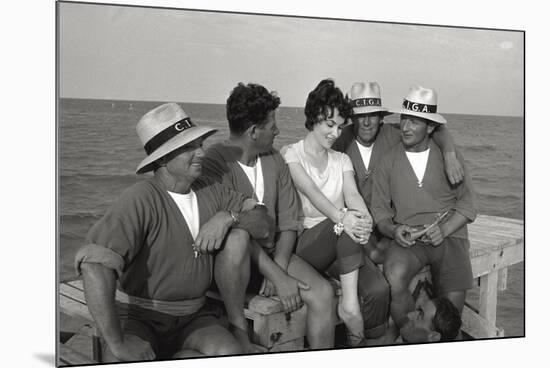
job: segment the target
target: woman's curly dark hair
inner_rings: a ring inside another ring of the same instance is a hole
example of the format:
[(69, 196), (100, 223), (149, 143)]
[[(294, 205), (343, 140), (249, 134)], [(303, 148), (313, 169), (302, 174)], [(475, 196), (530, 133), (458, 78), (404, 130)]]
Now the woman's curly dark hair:
[(226, 103), (226, 115), (228, 120), (231, 133), (241, 134), (247, 130), (250, 126), (263, 124), (266, 120), (269, 112), (275, 110), (280, 104), (280, 99), (275, 92), (270, 92), (264, 87), (258, 84), (251, 83), (247, 84), (239, 83), (232, 91)]
[(316, 86), (314, 90), (309, 93), (306, 103), (304, 112), (306, 117), (305, 127), (310, 131), (313, 130), (313, 126), (321, 121), (332, 117), (334, 113), (334, 109), (337, 108), (341, 116), (346, 119), (352, 115), (352, 107), (349, 101), (344, 96), (341, 90), (337, 87), (335, 85), (334, 81), (330, 79), (324, 79)]

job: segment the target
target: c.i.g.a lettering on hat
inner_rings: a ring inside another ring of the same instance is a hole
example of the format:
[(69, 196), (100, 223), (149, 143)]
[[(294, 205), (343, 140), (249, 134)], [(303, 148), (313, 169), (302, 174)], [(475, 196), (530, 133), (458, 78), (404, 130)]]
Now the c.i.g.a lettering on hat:
[(436, 113), (437, 111), (437, 105), (432, 105), (413, 102), (406, 99), (405, 100), (404, 98), (402, 107), (408, 110), (416, 112), (429, 113)]

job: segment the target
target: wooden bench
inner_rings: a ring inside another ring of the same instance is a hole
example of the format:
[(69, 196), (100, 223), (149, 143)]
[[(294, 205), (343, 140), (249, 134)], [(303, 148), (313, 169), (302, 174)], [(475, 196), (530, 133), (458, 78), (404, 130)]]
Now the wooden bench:
[[(496, 312), (498, 300), (498, 291), (506, 289), (507, 268), (524, 260), (524, 248), (523, 221), (499, 217), (479, 215), (474, 223), (468, 225), (471, 246), (470, 253), (474, 277), (478, 279), (480, 289), (479, 306), (466, 305), (463, 311), (463, 330), (474, 338), (503, 337), (505, 332), (496, 325)], [(306, 307), (286, 315), (279, 301), (275, 298), (268, 298), (256, 295), (247, 295), (245, 307), (245, 316), (249, 321), (252, 341), (270, 351), (302, 350), (304, 346), (306, 315)], [(93, 345), (93, 352), (89, 358), (92, 362), (100, 360), (99, 340), (90, 314), (85, 302), (81, 279), (61, 284), (59, 291), (59, 305), (61, 313), (82, 320), (84, 332), (79, 332), (91, 337)], [(64, 344), (59, 351), (60, 361), (66, 363), (70, 360), (84, 359), (82, 355), (75, 355), (70, 349), (70, 344)], [(429, 277), (429, 270), (425, 267), (410, 284), (414, 287), (418, 279)], [(219, 296), (210, 292), (208, 297), (219, 300)], [(119, 302), (119, 307), (125, 307)], [(85, 364), (83, 363), (67, 363), (71, 364)]]
[[(244, 312), (249, 324), (249, 330), (251, 334), (251, 341), (271, 352), (298, 350), (302, 350), (304, 346), (306, 315), (305, 306), (292, 313), (285, 313), (280, 302), (277, 298), (269, 298), (256, 295), (247, 295)], [(69, 335), (77, 336), (82, 334), (92, 341), (92, 354), (84, 354), (77, 349), (71, 348), (72, 342), (70, 338), (58, 347), (60, 365), (91, 364), (101, 362), (101, 350), (99, 336), (85, 300), (82, 279), (59, 284), (59, 311), (66, 317), (74, 318), (81, 322), (81, 328)], [(218, 294), (208, 292), (208, 297), (220, 302)], [(128, 308), (125, 304), (117, 301), (117, 308)]]

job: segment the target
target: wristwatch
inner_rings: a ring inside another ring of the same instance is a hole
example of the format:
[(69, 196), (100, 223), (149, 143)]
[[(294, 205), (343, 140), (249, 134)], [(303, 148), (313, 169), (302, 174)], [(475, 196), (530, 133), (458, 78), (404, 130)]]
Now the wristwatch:
[(233, 221), (232, 224), (233, 225), (235, 225), (239, 223), (239, 214), (231, 210), (229, 210), (230, 216), (231, 216)]

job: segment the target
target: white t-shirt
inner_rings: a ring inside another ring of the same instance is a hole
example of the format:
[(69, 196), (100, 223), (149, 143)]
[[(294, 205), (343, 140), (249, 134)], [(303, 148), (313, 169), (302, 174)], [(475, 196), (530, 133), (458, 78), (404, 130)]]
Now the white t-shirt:
[(263, 202), (264, 192), (264, 181), (262, 167), (260, 158), (257, 158), (255, 166), (251, 167), (243, 164), (237, 160), (238, 163), (245, 173), (254, 189), (254, 192), (259, 202)]
[(370, 162), (371, 157), (374, 144), (373, 144), (369, 147), (367, 147), (356, 141), (359, 151), (365, 167), (368, 171), (368, 169)]
[(406, 154), (409, 161), (417, 178), (419, 186), (422, 186), (423, 179), (427, 165), (429, 154), (430, 149), (428, 148), (427, 150), (420, 152), (410, 152), (406, 151)]
[(193, 238), (196, 239), (199, 231), (199, 212), (197, 198), (195, 193), (191, 190), (188, 194), (182, 194), (168, 191), (169, 194), (174, 200), (181, 212), (187, 224)]
[[(328, 150), (328, 162), (326, 168), (322, 171), (320, 171), (309, 163), (304, 148), (304, 141), (302, 140), (294, 144), (289, 145), (281, 149), (285, 160), (288, 164), (293, 163), (299, 163), (325, 196), (338, 208), (343, 208), (345, 204), (343, 190), (343, 173), (347, 171), (354, 171), (352, 163), (350, 159), (346, 154), (332, 150)], [(325, 220), (327, 217), (316, 208), (302, 192), (298, 191), (301, 201), (305, 218), (303, 223), (305, 228), (310, 228)]]

